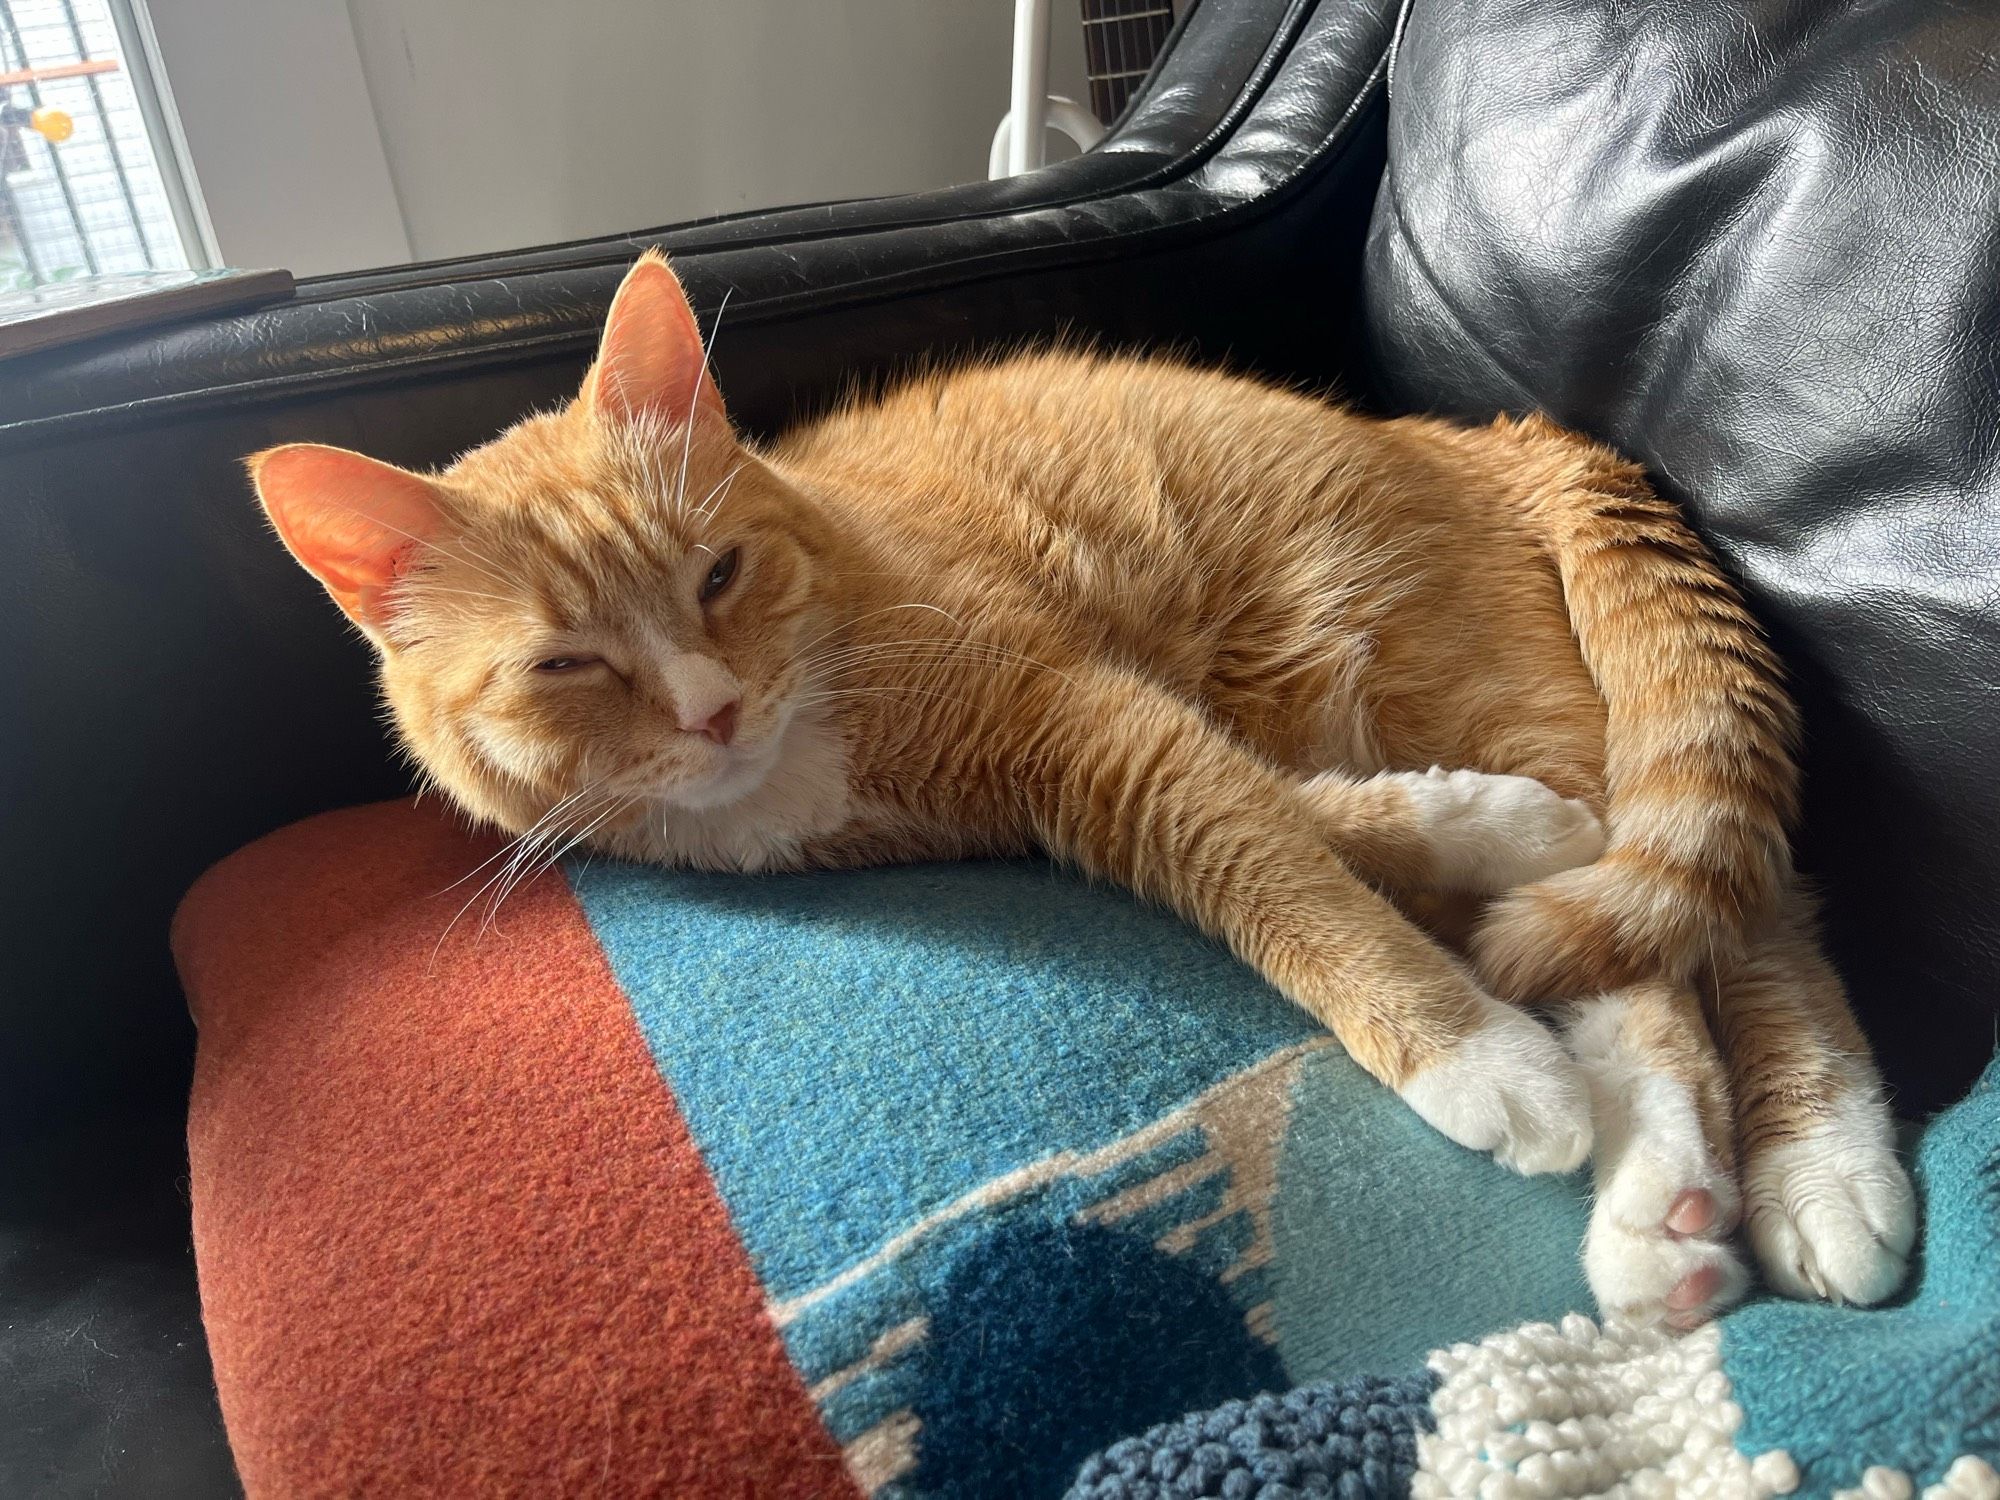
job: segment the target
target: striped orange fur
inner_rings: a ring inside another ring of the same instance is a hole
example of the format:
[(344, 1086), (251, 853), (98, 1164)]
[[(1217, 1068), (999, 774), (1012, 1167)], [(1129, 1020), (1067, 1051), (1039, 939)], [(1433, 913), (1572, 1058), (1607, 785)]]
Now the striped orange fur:
[(1473, 940), (1482, 973), (1503, 992), (1518, 999), (1612, 988), (1652, 975), (1690, 978), (1744, 952), (1746, 941), (1770, 922), (1791, 881), (1788, 835), (1797, 811), (1797, 718), (1777, 661), (1729, 580), (1669, 505), (1653, 494), (1637, 466), (1532, 417), (1513, 430), (1524, 446), (1550, 454), (1522, 497), (1559, 571), (1572, 630), (1607, 709), (1605, 783), (1611, 812), (1609, 848), (1597, 863), (1512, 892), (1497, 903)]

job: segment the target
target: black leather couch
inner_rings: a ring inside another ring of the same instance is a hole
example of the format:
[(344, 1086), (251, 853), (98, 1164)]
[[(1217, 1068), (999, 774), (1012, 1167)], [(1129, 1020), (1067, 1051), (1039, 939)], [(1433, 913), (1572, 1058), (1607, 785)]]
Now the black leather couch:
[(1962, 1091), (1993, 1048), (2000, 970), (2000, 314), (2000, 20), (1975, 0), (1749, 0), (1733, 6), (1636, 6), (1616, 0), (1422, 0), (1404, 17), (1391, 0), (1202, 0), (1119, 129), (1100, 151), (1026, 178), (898, 199), (763, 212), (638, 235), (313, 281), (285, 305), (0, 365), (0, 849), (9, 880), (0, 932), (0, 1495), (209, 1496), (235, 1490), (206, 1365), (187, 1235), (181, 1121), (192, 1039), (166, 954), (175, 899), (206, 864), (288, 819), (405, 788), (376, 727), (364, 651), (261, 527), (236, 463), (245, 451), (290, 438), (342, 442), (406, 464), (432, 465), (574, 387), (619, 274), (641, 244), (665, 244), (703, 309), (731, 294), (715, 357), (736, 411), (765, 431), (830, 398), (851, 376), (986, 342), (1065, 333), (1180, 349), (1385, 404), (1477, 414), (1538, 406), (1642, 456), (1741, 573), (1795, 668), (1810, 722), (1806, 862), (1824, 881), (1831, 934), (1908, 1112), (1923, 1112)]

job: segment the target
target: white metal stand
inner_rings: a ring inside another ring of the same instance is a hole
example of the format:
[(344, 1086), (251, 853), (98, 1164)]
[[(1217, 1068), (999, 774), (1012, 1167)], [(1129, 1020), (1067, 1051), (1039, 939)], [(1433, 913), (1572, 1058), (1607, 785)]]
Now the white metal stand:
[(1070, 99), (1047, 94), (1051, 0), (1016, 0), (1010, 107), (997, 128), (989, 157), (989, 178), (996, 179), (1033, 170), (1046, 163), (1045, 131), (1053, 127), (1069, 137), (1082, 150), (1088, 150), (1104, 137), (1104, 129), (1092, 114)]

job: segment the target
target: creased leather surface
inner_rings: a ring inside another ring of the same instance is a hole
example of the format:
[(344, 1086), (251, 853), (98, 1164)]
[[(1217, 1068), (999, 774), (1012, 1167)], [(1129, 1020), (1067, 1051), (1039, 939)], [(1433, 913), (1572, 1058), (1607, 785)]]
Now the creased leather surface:
[(1623, 0), (1418, 0), (1399, 47), (1392, 81), (1391, 160), (1369, 246), (1367, 313), (1376, 377), (1391, 402), (1468, 414), (1537, 406), (1634, 452), (1684, 501), (1751, 589), (1797, 675), (1809, 722), (1806, 863), (1825, 883), (1830, 934), (1907, 1110), (1938, 1106), (1965, 1089), (1993, 1048), (2000, 1005), (2000, 298), (2000, 9), (1968, 0), (1642, 5)]
[(207, 1500), (239, 1494), (212, 1384), (189, 1243), (186, 1155), (178, 1132), (141, 1142), (100, 1126), (29, 1155), (14, 1138), (0, 1154), (0, 1493), (14, 1500), (77, 1496), (146, 1500)]

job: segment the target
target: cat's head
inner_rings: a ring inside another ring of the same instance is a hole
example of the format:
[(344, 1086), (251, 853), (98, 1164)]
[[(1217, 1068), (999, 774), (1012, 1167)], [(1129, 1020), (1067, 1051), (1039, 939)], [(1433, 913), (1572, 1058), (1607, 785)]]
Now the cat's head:
[(384, 694), (404, 742), (424, 769), (468, 810), (518, 833), (536, 824), (577, 831), (602, 811), (614, 826), (650, 806), (700, 809), (725, 805), (752, 791), (769, 772), (800, 695), (800, 658), (824, 624), (820, 588), (829, 539), (808, 501), (739, 443), (708, 370), (702, 341), (682, 289), (663, 258), (651, 251), (630, 271), (612, 304), (598, 358), (576, 399), (560, 412), (529, 418), (437, 474), (414, 473), (341, 449), (303, 443), (274, 448), (248, 460), (257, 492), (279, 536), (380, 653)]

